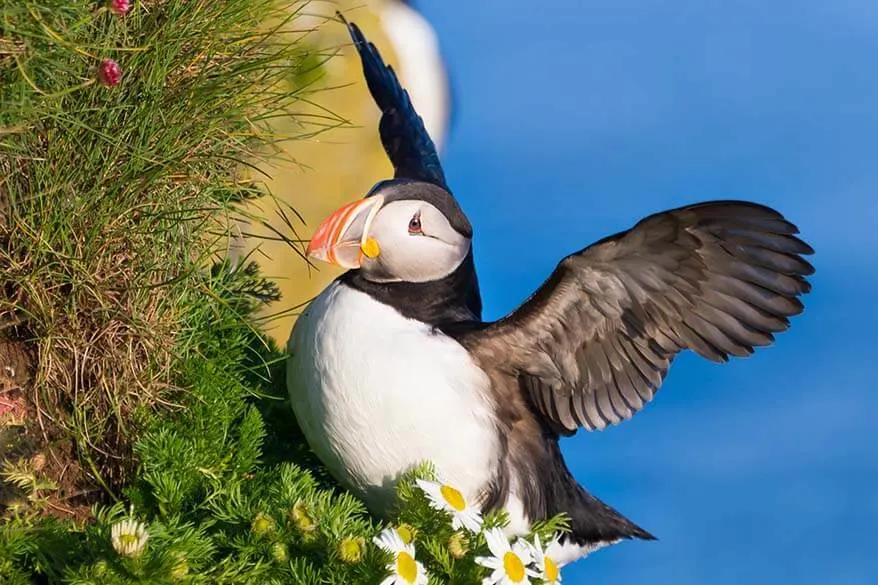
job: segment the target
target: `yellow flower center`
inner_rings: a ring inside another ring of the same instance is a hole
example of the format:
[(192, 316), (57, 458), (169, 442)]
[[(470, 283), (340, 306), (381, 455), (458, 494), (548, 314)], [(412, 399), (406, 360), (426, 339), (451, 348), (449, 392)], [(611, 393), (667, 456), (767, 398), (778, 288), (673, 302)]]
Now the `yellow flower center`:
[(414, 541), (415, 537), (414, 529), (411, 525), (405, 524), (401, 524), (396, 528), (397, 532), (402, 540), (406, 544), (410, 544)]
[(543, 561), (544, 565), (544, 571), (546, 580), (550, 582), (554, 582), (558, 580), (559, 574), (559, 569), (557, 564), (548, 556), (544, 555)]
[(506, 575), (512, 580), (516, 582), (523, 580), (525, 575), (525, 568), (519, 556), (513, 552), (505, 552), (503, 559), (503, 565)]
[(339, 543), (339, 554), (342, 560), (345, 562), (353, 564), (358, 563), (362, 558), (366, 541), (361, 537), (346, 537)]
[(289, 517), (294, 523), (299, 530), (306, 533), (314, 531), (317, 527), (316, 521), (311, 516), (307, 504), (303, 501), (299, 499), (289, 511)]
[(416, 562), (412, 556), (408, 552), (402, 551), (397, 554), (396, 563), (396, 573), (407, 583), (413, 584), (416, 582), (417, 574), (417, 567)]
[(448, 504), (455, 510), (459, 512), (463, 511), (466, 507), (466, 503), (464, 498), (460, 491), (448, 485), (442, 485), (440, 488), (440, 493)]
[(138, 540), (137, 536), (129, 533), (125, 533), (120, 535), (119, 539), (122, 544), (126, 546), (134, 546), (137, 544)]

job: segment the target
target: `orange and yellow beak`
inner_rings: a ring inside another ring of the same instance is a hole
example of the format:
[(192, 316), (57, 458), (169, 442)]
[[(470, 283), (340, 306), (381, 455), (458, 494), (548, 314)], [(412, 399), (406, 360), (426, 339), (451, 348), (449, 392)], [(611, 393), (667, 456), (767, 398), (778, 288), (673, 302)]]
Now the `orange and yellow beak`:
[(373, 219), (383, 204), (383, 197), (379, 194), (344, 205), (332, 214), (318, 226), (307, 248), (307, 256), (348, 269), (359, 268), (364, 257), (375, 258), (381, 253), (377, 241), (368, 234)]

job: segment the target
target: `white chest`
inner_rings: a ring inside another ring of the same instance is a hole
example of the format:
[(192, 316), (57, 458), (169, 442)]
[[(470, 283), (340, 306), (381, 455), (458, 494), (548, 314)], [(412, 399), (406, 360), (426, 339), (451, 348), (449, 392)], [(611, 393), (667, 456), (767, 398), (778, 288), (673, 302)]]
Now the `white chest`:
[(350, 287), (334, 283), (316, 298), (296, 323), (289, 342), (288, 383), (293, 409), (309, 444), (337, 479), (364, 498), (371, 509), (381, 513), (390, 502), (398, 474), (427, 459), (435, 465), (441, 477), (459, 488), (468, 498), (476, 498), (491, 478), (496, 467), (499, 440), (493, 422), (493, 412), (485, 398), (489, 381), (460, 344), (419, 322), (405, 318), (395, 310)]

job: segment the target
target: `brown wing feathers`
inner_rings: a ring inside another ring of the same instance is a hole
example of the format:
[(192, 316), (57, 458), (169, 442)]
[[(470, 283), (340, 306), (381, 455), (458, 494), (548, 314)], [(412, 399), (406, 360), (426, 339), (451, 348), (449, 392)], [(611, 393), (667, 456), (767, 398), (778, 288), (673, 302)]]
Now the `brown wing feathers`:
[(771, 344), (774, 333), (788, 328), (788, 318), (802, 311), (802, 305), (796, 297), (809, 292), (810, 286), (803, 277), (813, 272), (812, 266), (798, 255), (812, 253), (811, 248), (795, 237), (797, 229), (767, 207), (728, 205), (694, 207), (682, 220), (682, 230), (696, 235), (700, 245), (693, 251), (702, 271), (702, 280), (698, 282), (700, 293), (690, 304), (681, 307), (683, 341), (703, 356), (716, 361), (724, 361), (731, 355), (743, 356), (752, 353), (754, 347)]
[(629, 418), (653, 398), (677, 352), (687, 348), (713, 361), (726, 361), (729, 355), (744, 356), (773, 341), (773, 334), (788, 328), (788, 318), (803, 310), (798, 297), (811, 289), (804, 277), (814, 270), (802, 257), (813, 250), (795, 236), (797, 228), (772, 209), (750, 203), (729, 201), (706, 203), (649, 216), (629, 231), (607, 238), (563, 260), (548, 281), (518, 311), (474, 334), (476, 345), (502, 343), (512, 348), (510, 359), (533, 406), (556, 431), (568, 434), (580, 426), (596, 430)]

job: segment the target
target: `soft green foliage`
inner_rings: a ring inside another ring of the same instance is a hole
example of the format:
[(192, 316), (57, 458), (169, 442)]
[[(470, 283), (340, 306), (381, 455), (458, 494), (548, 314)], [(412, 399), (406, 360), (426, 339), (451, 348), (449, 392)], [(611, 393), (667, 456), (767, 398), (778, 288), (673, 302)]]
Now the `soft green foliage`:
[[(400, 507), (390, 521), (372, 518), (358, 499), (340, 489), (311, 454), (297, 427), (286, 397), (283, 354), (259, 334), (253, 316), (261, 303), (275, 296), (273, 285), (261, 279), (254, 263), (228, 261), (224, 249), (236, 203), (261, 193), (240, 169), (271, 150), (265, 121), (289, 113), (316, 61), (293, 35), (279, 32), (304, 4), (291, 0), (158, 0), (133, 2), (133, 12), (121, 18), (93, 0), (0, 0), (0, 338), (20, 344), (34, 357), (34, 375), (28, 388), (31, 419), (22, 431), (29, 441), (16, 452), (0, 453), (6, 485), (27, 496), (19, 507), (8, 505), (0, 522), (0, 583), (14, 585), (44, 581), (74, 584), (182, 583), (248, 584), (253, 583), (380, 583), (390, 556), (372, 544), (380, 530), (404, 524), (433, 583), (475, 583), (485, 575), (474, 556), (487, 553), (483, 536), (453, 531), (447, 514), (433, 510), (412, 479), (432, 476), (428, 465), (413, 471), (398, 487)], [(104, 87), (96, 79), (96, 68), (103, 57), (118, 60), (124, 74), (118, 87)], [(88, 513), (56, 519), (45, 512), (85, 507), (80, 489), (95, 502)], [(564, 527), (559, 519), (538, 528), (545, 538)], [(496, 513), (485, 520), (486, 527), (504, 522)], [(112, 532), (142, 530), (142, 537)]]

